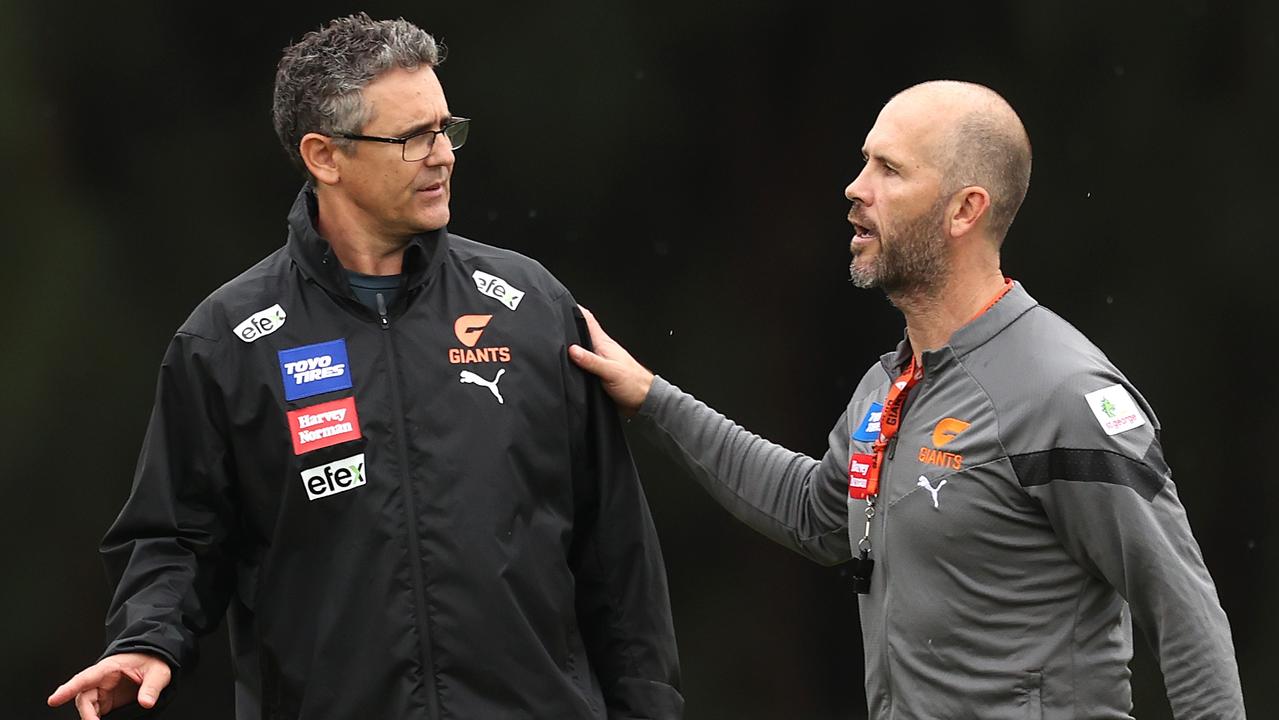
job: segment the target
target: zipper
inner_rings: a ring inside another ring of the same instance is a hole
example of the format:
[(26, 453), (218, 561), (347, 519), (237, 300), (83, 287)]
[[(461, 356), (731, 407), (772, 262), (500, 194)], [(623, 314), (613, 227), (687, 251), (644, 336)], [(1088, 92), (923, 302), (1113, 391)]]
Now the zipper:
[(426, 595), (422, 573), (422, 563), (417, 523), (417, 516), (409, 471), (407, 449), (407, 434), (404, 427), (404, 416), (394, 344), (385, 299), (382, 293), (376, 293), (378, 314), (388, 360), (393, 407), (393, 422), (400, 463), (400, 482), (408, 515), (409, 553), (418, 612), (417, 616), (421, 655), (424, 673), (424, 683), (428, 683), (429, 717), (440, 718), (438, 691), (436, 683), (427, 617)]
[[(885, 562), (887, 558), (887, 522), (891, 503), (887, 501), (889, 483), (891, 479), (891, 471), (887, 471), (882, 478), (880, 490), (886, 500), (879, 512), (881, 533), (878, 545), (881, 556), (879, 566), (883, 575), (884, 589), (881, 617), (883, 686), (887, 702), (888, 714), (890, 718), (895, 717), (895, 698), (892, 687), (890, 650), (889, 611), (889, 584), (887, 576), (890, 570), (889, 563)], [(895, 435), (890, 444), (890, 459), (895, 448), (897, 439)], [(888, 470), (892, 466), (886, 462), (884, 470)]]

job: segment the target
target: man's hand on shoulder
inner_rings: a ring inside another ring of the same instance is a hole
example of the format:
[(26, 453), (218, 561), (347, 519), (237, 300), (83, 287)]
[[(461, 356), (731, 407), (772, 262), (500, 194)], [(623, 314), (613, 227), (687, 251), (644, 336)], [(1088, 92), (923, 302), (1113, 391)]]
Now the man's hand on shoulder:
[(578, 345), (572, 345), (569, 349), (569, 355), (575, 363), (585, 370), (599, 377), (605, 390), (624, 414), (629, 417), (635, 414), (643, 403), (652, 385), (654, 374), (645, 368), (633, 358), (627, 350), (611, 338), (602, 328), (594, 316), (587, 308), (579, 306), (586, 320), (595, 352), (591, 352)]
[(172, 672), (167, 662), (159, 657), (142, 653), (123, 653), (107, 657), (77, 674), (58, 688), (47, 700), (51, 707), (61, 706), (73, 698), (81, 720), (99, 720), (102, 715), (135, 701), (145, 709), (154, 707), (162, 690), (170, 683)]

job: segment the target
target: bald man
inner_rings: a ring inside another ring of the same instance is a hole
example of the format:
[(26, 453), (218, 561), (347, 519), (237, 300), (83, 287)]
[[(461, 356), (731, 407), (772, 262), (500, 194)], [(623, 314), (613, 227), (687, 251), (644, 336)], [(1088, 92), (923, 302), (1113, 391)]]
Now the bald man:
[(906, 339), (867, 371), (829, 437), (829, 449), (820, 461), (788, 450), (751, 434), (640, 365), (587, 314), (597, 354), (571, 347), (572, 359), (601, 378), (615, 402), (735, 516), (774, 540), (820, 563), (851, 562), (864, 636), (867, 699), (871, 718), (1129, 718), (1132, 708), (1129, 669), (1134, 618), (1158, 657), (1175, 718), (1243, 718), (1245, 714), (1229, 626), (1160, 449), (1158, 421), (1147, 402), (1094, 344), (1001, 273), (1000, 248), (1028, 188), (1032, 154), (1026, 130), (1010, 105), (988, 88), (959, 82), (930, 82), (902, 91), (884, 107), (862, 148), (866, 166), (844, 192), (852, 204), (851, 280), (860, 288), (880, 287), (906, 318)]

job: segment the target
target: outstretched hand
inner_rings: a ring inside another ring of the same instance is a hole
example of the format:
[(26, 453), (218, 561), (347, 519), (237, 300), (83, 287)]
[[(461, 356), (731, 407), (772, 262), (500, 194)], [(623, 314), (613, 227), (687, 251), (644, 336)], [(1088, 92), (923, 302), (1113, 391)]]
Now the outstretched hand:
[(170, 683), (172, 672), (167, 662), (155, 656), (142, 653), (123, 653), (107, 657), (77, 674), (58, 688), (48, 699), (49, 706), (57, 707), (73, 699), (81, 720), (100, 720), (101, 716), (136, 700), (138, 704), (147, 709), (154, 707), (162, 690)]
[(654, 374), (642, 366), (619, 344), (604, 331), (594, 316), (587, 308), (579, 306), (587, 323), (594, 352), (575, 344), (568, 349), (572, 360), (583, 369), (599, 377), (604, 389), (623, 413), (628, 417), (636, 413), (644, 401), (652, 385)]

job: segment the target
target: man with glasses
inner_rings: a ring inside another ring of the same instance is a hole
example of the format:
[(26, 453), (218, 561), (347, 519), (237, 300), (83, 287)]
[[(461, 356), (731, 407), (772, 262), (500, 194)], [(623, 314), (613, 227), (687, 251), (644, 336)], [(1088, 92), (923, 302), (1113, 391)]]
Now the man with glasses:
[(235, 666), (237, 718), (679, 718), (683, 709), (663, 562), (645, 501), (612, 405), (595, 381), (567, 362), (566, 347), (589, 340), (572, 296), (536, 262), (447, 233), (454, 154), (467, 139), (469, 120), (452, 115), (434, 70), (442, 56), (433, 38), (407, 21), (374, 21), (362, 14), (333, 21), (287, 49), (277, 72), (273, 112), (280, 141), (308, 179), (290, 212), (287, 245), (209, 296), (178, 331), (163, 360), (154, 409), (129, 500), (102, 543), (113, 586), (105, 657), (53, 692), (51, 706), (74, 700), (82, 718), (94, 718), (131, 702), (154, 708), (171, 678), (193, 662), (197, 639), (228, 615)]

